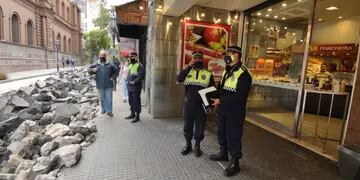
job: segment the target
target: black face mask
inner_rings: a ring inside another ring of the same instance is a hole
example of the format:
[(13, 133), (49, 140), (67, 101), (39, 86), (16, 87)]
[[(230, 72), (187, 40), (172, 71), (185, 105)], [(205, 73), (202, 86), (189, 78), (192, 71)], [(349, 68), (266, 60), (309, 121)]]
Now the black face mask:
[(194, 67), (197, 69), (199, 69), (203, 68), (203, 62), (199, 61), (198, 61), (194, 63)]
[(136, 63), (136, 58), (130, 58), (130, 61), (132, 64)]
[(106, 58), (104, 57), (100, 57), (99, 60), (100, 58), (100, 62), (106, 62)]
[(225, 55), (224, 58), (225, 63), (228, 65), (232, 63), (233, 61), (230, 55)]

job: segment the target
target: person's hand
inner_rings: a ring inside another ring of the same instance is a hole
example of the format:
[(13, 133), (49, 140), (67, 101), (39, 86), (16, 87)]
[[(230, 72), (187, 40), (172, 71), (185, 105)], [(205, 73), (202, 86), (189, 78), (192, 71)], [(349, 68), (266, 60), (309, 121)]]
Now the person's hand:
[(95, 67), (96, 68), (92, 68), (92, 70), (95, 74), (97, 72), (97, 68)]
[(212, 106), (216, 107), (221, 104), (220, 99), (216, 98), (217, 99), (211, 99), (213, 102)]
[(192, 59), (189, 63), (189, 67), (193, 67), (195, 63), (194, 59), (193, 61)]

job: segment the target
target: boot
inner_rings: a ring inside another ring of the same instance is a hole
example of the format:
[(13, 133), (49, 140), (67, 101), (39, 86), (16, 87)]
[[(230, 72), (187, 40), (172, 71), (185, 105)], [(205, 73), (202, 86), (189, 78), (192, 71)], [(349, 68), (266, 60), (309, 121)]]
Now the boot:
[(189, 141), (187, 141), (186, 146), (181, 150), (181, 154), (184, 155), (185, 155), (189, 154), (192, 150), (191, 140)]
[(195, 157), (201, 157), (203, 153), (202, 152), (200, 146), (200, 142), (196, 142), (195, 147)]
[(225, 169), (224, 171), (224, 175), (227, 177), (233, 176), (240, 172), (239, 162), (239, 158), (233, 157), (231, 158), (233, 159), (231, 159), (229, 164), (228, 165)]
[(124, 118), (126, 119), (131, 119), (135, 118), (135, 112), (131, 111), (131, 114), (128, 116)]
[(140, 114), (139, 113), (135, 113), (135, 119), (132, 121), (130, 122), (135, 123), (140, 121)]
[(222, 149), (219, 153), (215, 154), (209, 156), (209, 159), (213, 161), (228, 161), (228, 155), (227, 151), (223, 150)]

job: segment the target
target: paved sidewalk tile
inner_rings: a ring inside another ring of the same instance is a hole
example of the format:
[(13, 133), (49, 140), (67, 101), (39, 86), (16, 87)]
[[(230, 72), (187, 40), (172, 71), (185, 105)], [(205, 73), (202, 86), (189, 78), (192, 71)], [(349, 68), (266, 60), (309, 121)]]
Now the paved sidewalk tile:
[(217, 152), (218, 147), (215, 133), (206, 132), (206, 137), (202, 144), (202, 148), (205, 154), (201, 158), (197, 158), (192, 154), (185, 156), (180, 155), (180, 150), (184, 144), (182, 132), (182, 123), (181, 119), (153, 119), (145, 113), (143, 113), (142, 121), (137, 124), (132, 124), (123, 118), (128, 114), (128, 106), (122, 102), (118, 92), (114, 93), (114, 118), (110, 118), (105, 115), (99, 115), (97, 119), (98, 127), (97, 141), (85, 150), (79, 164), (71, 168), (65, 169), (62, 175), (59, 179), (70, 180), (128, 180), (132, 179), (147, 180), (208, 180), (231, 179), (255, 179), (298, 180), (296, 179), (322, 180), (341, 179), (338, 175), (336, 166), (329, 161), (313, 153), (303, 149), (278, 137), (249, 124), (245, 124), (244, 145), (244, 158), (239, 162), (242, 170), (240, 174), (232, 178), (224, 178), (222, 167), (227, 163), (220, 164), (209, 160), (207, 155)]

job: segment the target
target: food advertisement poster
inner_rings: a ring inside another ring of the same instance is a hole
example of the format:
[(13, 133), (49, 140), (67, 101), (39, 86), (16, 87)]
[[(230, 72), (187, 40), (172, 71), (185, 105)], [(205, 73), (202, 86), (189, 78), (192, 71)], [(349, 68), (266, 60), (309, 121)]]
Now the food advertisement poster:
[(192, 57), (192, 53), (195, 51), (201, 51), (204, 55), (204, 64), (207, 69), (213, 72), (213, 76), (221, 76), (222, 72), (225, 67), (225, 63), (223, 59), (223, 54), (228, 46), (230, 41), (231, 27), (230, 25), (216, 24), (212, 24), (204, 22), (194, 21), (185, 21), (184, 23), (182, 35), (182, 49), (181, 68), (184, 68), (191, 61)]

